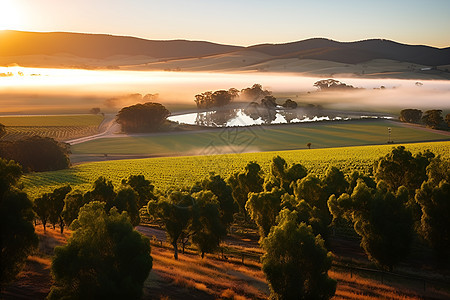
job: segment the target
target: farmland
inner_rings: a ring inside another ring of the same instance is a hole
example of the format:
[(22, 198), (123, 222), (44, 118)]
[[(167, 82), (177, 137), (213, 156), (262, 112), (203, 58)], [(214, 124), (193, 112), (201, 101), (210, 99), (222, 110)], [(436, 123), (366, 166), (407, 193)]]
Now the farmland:
[(279, 125), (216, 129), (188, 132), (173, 132), (165, 134), (158, 133), (154, 134), (110, 137), (91, 141), (72, 146), (72, 162), (87, 161), (92, 159), (97, 160), (105, 154), (127, 156), (125, 155), (158, 156), (198, 155), (233, 153), (303, 149), (307, 148), (307, 143), (311, 143), (313, 148), (338, 147), (384, 144), (388, 139), (388, 126), (392, 129), (392, 139), (397, 143), (408, 143), (420, 141), (427, 141), (446, 140), (450, 136), (437, 132), (432, 132), (404, 126), (402, 123), (384, 120), (357, 120), (353, 121), (329, 122), (315, 122), (311, 124)]
[[(84, 189), (90, 188), (94, 180), (100, 176), (104, 176), (113, 181), (114, 185), (119, 185), (122, 179), (132, 175), (142, 174), (148, 179), (159, 189), (164, 190), (172, 186), (178, 187), (191, 185), (197, 181), (201, 180), (211, 172), (227, 177), (233, 173), (240, 170), (250, 161), (257, 161), (266, 173), (269, 169), (270, 161), (274, 156), (279, 155), (289, 163), (301, 163), (313, 173), (320, 176), (331, 166), (335, 166), (343, 170), (347, 175), (355, 169), (363, 173), (369, 173), (375, 160), (391, 151), (393, 145), (379, 145), (377, 146), (365, 146), (319, 149), (313, 149), (234, 154), (175, 157), (164, 157), (141, 159), (135, 159), (99, 162), (95, 162), (78, 165), (66, 170), (28, 174), (23, 177), (25, 191), (33, 198), (44, 192), (49, 192), (56, 187), (69, 183), (75, 188)], [(448, 150), (450, 141), (407, 144), (402, 144), (414, 154), (429, 149), (434, 153), (449, 158), (450, 154)]]
[(104, 118), (102, 115), (47, 115), (45, 116), (0, 116), (0, 123), (6, 126), (6, 134), (1, 138), (5, 140), (16, 140), (22, 137), (36, 135), (54, 138), (55, 140), (62, 141), (81, 137), (91, 135), (98, 133), (98, 128)]

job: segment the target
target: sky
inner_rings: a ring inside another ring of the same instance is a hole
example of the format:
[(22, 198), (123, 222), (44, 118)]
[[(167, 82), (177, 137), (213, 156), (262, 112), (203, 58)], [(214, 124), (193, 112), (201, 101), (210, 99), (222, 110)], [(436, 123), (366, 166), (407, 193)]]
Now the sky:
[(47, 32), (60, 31), (114, 34), (161, 40), (182, 39), (207, 41), (225, 44), (248, 46), (263, 43), (283, 43), (317, 37), (328, 38), (339, 41), (353, 41), (374, 38), (382, 38), (408, 44), (422, 44), (441, 48), (450, 46), (450, 0), (381, 0), (375, 1), (353, 0), (308, 0), (226, 0), (220, 1), (208, 0), (32, 0), (0, 0), (0, 29)]

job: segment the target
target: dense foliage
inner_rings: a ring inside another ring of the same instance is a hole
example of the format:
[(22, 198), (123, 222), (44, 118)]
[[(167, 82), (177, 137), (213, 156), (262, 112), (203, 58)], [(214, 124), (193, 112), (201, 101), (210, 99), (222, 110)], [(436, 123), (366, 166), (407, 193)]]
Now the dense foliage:
[(0, 157), (10, 160), (13, 160), (21, 164), (25, 172), (37, 171), (38, 172), (64, 169), (70, 167), (70, 161), (69, 157), (70, 151), (68, 145), (63, 143), (58, 142), (52, 138), (36, 136), (31, 136), (15, 141), (0, 141)]
[(152, 267), (152, 258), (150, 254), (150, 247), (149, 240), (134, 230), (126, 213), (119, 214), (116, 209), (112, 209), (108, 215), (105, 210), (105, 203), (93, 202), (81, 208), (78, 218), (72, 224), (70, 228), (74, 231), (67, 244), (55, 248), (55, 255), (52, 265), (52, 273), (55, 283), (48, 297), (50, 299), (59, 299), (64, 298), (73, 299), (141, 299), (143, 284)]
[(314, 236), (312, 229), (303, 222), (299, 223), (297, 213), (284, 208), (277, 218), (277, 225), (272, 227), (267, 237), (262, 240), (261, 245), (265, 252), (262, 258), (262, 268), (268, 280), (271, 291), (271, 299), (328, 299), (333, 296), (336, 288), (336, 282), (328, 277), (327, 273), (331, 266), (331, 253), (328, 253), (324, 246), (324, 242), (319, 235)]
[(28, 255), (32, 253), (37, 246), (38, 240), (33, 224), (34, 214), (32, 210), (32, 203), (28, 198), (27, 194), (21, 191), (17, 187), (17, 183), (22, 174), (20, 166), (13, 162), (0, 159), (0, 239), (1, 243), (0, 266), (0, 288), (6, 283), (12, 281), (22, 268)]
[(143, 104), (138, 104), (122, 108), (117, 115), (116, 122), (121, 125), (122, 131), (127, 132), (133, 133), (138, 132), (150, 132), (158, 130), (165, 121), (170, 114), (170, 113), (164, 106), (159, 103), (148, 102)]
[(423, 112), (421, 110), (417, 109), (403, 109), (400, 113), (400, 121), (411, 123), (420, 123), (421, 121)]

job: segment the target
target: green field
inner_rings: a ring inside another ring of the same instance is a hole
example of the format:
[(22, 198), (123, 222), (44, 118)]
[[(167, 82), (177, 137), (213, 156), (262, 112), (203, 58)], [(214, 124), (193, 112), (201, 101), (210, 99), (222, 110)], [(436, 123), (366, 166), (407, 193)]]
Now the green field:
[[(285, 158), (288, 163), (301, 163), (311, 171), (321, 177), (330, 166), (336, 166), (348, 174), (354, 170), (358, 170), (365, 173), (369, 172), (375, 160), (391, 151), (393, 145), (379, 145), (377, 146), (365, 146), (321, 149), (285, 151), (250, 153), (177, 157), (167, 157), (99, 162), (78, 165), (66, 170), (29, 174), (23, 177), (24, 188), (33, 198), (58, 186), (69, 183), (74, 187), (82, 189), (90, 188), (94, 180), (100, 176), (104, 176), (110, 179), (117, 187), (123, 178), (133, 175), (141, 174), (153, 182), (158, 189), (164, 190), (172, 186), (188, 186), (204, 178), (211, 172), (227, 177), (231, 174), (242, 169), (249, 161), (257, 161), (267, 173), (272, 158), (277, 155)], [(416, 153), (427, 149), (446, 158), (450, 158), (450, 141), (444, 142), (433, 142), (409, 144), (404, 144), (409, 151)]]
[(174, 132), (162, 134), (139, 135), (135, 136), (105, 138), (74, 145), (71, 150), (74, 155), (74, 162), (85, 161), (84, 155), (94, 154), (99, 155), (132, 155), (165, 156), (233, 153), (306, 149), (308, 143), (312, 143), (312, 149), (320, 148), (383, 144), (388, 141), (388, 127), (392, 128), (392, 139), (397, 143), (408, 143), (422, 141), (445, 140), (450, 138), (448, 135), (407, 127), (398, 122), (383, 120), (359, 120), (355, 121), (326, 122), (302, 124), (261, 126), (238, 128), (215, 129), (192, 132)]
[(6, 126), (6, 134), (1, 138), (5, 140), (16, 140), (25, 136), (31, 136), (36, 135), (54, 138), (55, 139), (61, 141), (92, 135), (98, 133), (98, 128), (104, 118), (102, 115), (94, 115), (56, 115), (34, 116), (0, 116), (0, 123)]

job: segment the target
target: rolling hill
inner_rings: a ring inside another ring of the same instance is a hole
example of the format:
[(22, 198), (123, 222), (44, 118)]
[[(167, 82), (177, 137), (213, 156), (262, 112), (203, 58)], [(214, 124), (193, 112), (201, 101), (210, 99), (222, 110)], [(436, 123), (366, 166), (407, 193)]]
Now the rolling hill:
[[(317, 38), (282, 44), (263, 44), (246, 47), (219, 44), (201, 41), (173, 40), (148, 40), (126, 36), (117, 36), (101, 34), (68, 33), (62, 32), (44, 33), (13, 31), (0, 31), (0, 65), (18, 64), (24, 66), (98, 68), (113, 68), (146, 70), (233, 71), (251, 70), (256, 71), (273, 71), (308, 72), (314, 74), (324, 74), (342, 71), (359, 76), (364, 75), (359, 65), (374, 62), (380, 67), (380, 60), (386, 64), (379, 71), (395, 75), (396, 67), (392, 70), (392, 65), (403, 64), (397, 73), (414, 72), (418, 73), (417, 77), (424, 75), (422, 71), (430, 71), (425, 76), (450, 79), (448, 68), (450, 64), (450, 48), (436, 48), (420, 45), (408, 45), (381, 39), (377, 39), (349, 42), (340, 42), (321, 38)], [(315, 62), (321, 66), (311, 70), (311, 62)], [(349, 65), (357, 67), (348, 69)]]

